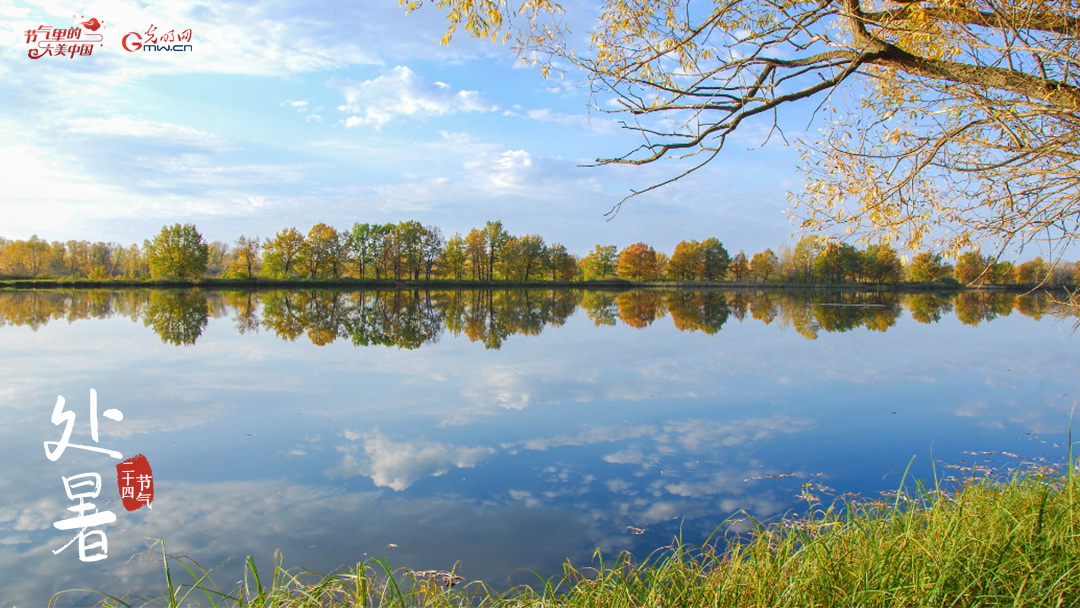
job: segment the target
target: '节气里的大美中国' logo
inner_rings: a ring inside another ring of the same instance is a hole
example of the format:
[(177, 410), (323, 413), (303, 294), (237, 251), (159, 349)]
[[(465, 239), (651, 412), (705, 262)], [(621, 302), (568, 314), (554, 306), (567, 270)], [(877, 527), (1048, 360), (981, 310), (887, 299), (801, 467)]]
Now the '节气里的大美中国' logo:
[(190, 43), (192, 39), (192, 30), (188, 28), (178, 33), (172, 29), (164, 33), (157, 33), (156, 25), (151, 25), (144, 33), (130, 32), (123, 36), (121, 43), (125, 50), (131, 52), (179, 52), (192, 51), (194, 46)]
[[(94, 18), (80, 22), (80, 27), (55, 27), (48, 25), (40, 25), (35, 29), (29, 29), (25, 31), (26, 43), (32, 47), (28, 49), (28, 56), (31, 60), (49, 56), (54, 56), (74, 58), (76, 56), (91, 56), (95, 46), (102, 46), (103, 35), (97, 31), (105, 27), (104, 22)], [(78, 19), (85, 19), (84, 15)]]

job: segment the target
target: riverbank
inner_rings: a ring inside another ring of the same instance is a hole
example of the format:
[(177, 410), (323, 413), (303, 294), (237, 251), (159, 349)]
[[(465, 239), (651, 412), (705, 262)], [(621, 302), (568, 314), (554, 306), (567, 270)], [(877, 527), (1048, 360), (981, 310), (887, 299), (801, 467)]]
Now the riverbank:
[(116, 289), (143, 288), (160, 289), (195, 288), (213, 290), (331, 289), (364, 290), (368, 289), (391, 290), (451, 289), (456, 290), (485, 289), (577, 289), (620, 290), (677, 289), (744, 290), (779, 289), (847, 291), (943, 292), (950, 293), (969, 290), (995, 292), (1024, 293), (1041, 289), (1073, 292), (1077, 289), (1072, 286), (1049, 286), (1034, 284), (964, 285), (956, 283), (907, 282), (889, 283), (819, 283), (776, 281), (687, 281), (665, 280), (635, 281), (623, 279), (612, 279), (581, 281), (487, 281), (432, 279), (409, 280), (340, 278), (330, 279), (237, 279), (205, 278), (193, 280), (116, 279), (112, 280), (72, 279), (14, 279), (0, 280), (0, 290), (53, 289)]
[[(447, 586), (454, 573), (396, 571), (380, 560), (363, 562), (348, 570), (324, 576), (279, 568), (261, 574), (249, 558), (241, 586), (226, 593), (196, 582), (206, 573), (188, 557), (165, 559), (165, 587), (160, 598), (147, 602), (107, 597), (101, 606), (202, 605), (309, 607), (414, 606), (568, 607), (751, 606), (1080, 606), (1080, 484), (1073, 470), (1053, 470), (1043, 466), (1028, 466), (1004, 480), (971, 480), (950, 491), (920, 484), (882, 500), (849, 499), (823, 506), (807, 493), (808, 515), (766, 524), (751, 522), (750, 532), (726, 534), (716, 542), (696, 548), (675, 543), (641, 563), (624, 556), (612, 562), (564, 566), (564, 575), (531, 588), (518, 588), (497, 595), (477, 581)], [(180, 584), (184, 571), (193, 578)]]

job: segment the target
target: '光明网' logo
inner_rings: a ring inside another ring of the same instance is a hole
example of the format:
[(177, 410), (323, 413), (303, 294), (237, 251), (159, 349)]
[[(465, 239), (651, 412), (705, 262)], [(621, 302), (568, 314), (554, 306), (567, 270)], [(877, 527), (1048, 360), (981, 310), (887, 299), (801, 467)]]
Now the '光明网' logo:
[(156, 26), (151, 25), (143, 35), (136, 32), (129, 32), (121, 40), (122, 47), (128, 52), (145, 51), (169, 51), (174, 52), (193, 51), (193, 46), (189, 43), (192, 38), (192, 31), (189, 27), (178, 34), (173, 29), (163, 34), (155, 34)]

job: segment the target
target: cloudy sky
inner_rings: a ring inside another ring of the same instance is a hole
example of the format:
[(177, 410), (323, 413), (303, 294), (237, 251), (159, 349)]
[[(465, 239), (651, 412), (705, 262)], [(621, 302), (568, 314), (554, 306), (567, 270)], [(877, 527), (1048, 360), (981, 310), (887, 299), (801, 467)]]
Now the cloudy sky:
[[(209, 240), (231, 242), (241, 235), (266, 237), (292, 225), (304, 231), (319, 221), (344, 229), (356, 222), (392, 222), (413, 219), (442, 228), (447, 236), (499, 219), (512, 234), (536, 233), (581, 254), (597, 243), (623, 246), (641, 240), (669, 253), (679, 239), (717, 237), (731, 250), (758, 251), (785, 243), (794, 229), (784, 214), (787, 191), (800, 183), (795, 150), (775, 141), (761, 147), (764, 125), (752, 125), (711, 167), (657, 193), (632, 200), (612, 222), (603, 215), (631, 189), (644, 187), (680, 172), (676, 163), (638, 168), (581, 166), (597, 158), (623, 154), (639, 144), (639, 136), (621, 129), (602, 98), (592, 99), (576, 74), (545, 80), (535, 68), (523, 67), (511, 48), (458, 36), (447, 46), (438, 44), (445, 30), (445, 17), (429, 6), (407, 17), (393, 0), (331, 0), (314, 3), (297, 0), (140, 2), (133, 0), (17, 0), (0, 4), (0, 75), (5, 87), (0, 99), (0, 165), (2, 173), (0, 237), (140, 242), (171, 222), (194, 222)], [(28, 30), (70, 28), (92, 18), (102, 23), (100, 43), (89, 56), (29, 58)], [(192, 29), (190, 52), (128, 52), (121, 42), (130, 31), (144, 36), (151, 25), (160, 33)], [(591, 3), (568, 2), (571, 24), (584, 31), (593, 17)], [(792, 141), (807, 124), (797, 119), (786, 133)]]

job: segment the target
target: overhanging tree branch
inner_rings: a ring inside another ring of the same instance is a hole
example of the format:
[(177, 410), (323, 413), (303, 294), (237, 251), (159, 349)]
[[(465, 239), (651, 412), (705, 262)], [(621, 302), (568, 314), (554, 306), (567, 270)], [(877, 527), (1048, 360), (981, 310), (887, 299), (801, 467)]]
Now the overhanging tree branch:
[[(827, 99), (832, 90), (846, 88), (863, 94), (851, 107), (833, 108), (835, 101), (818, 101), (829, 117), (820, 140), (804, 140), (806, 188), (793, 194), (804, 227), (825, 231), (841, 228), (871, 239), (883, 238), (915, 249), (928, 241), (952, 253), (979, 241), (1068, 243), (1078, 238), (1076, 224), (1080, 211), (1080, 22), (1077, 4), (1040, 0), (725, 0), (702, 9), (688, 0), (605, 0), (588, 49), (571, 48), (560, 25), (541, 24), (536, 15), (548, 9), (555, 16), (560, 8), (539, 0), (508, 1), (499, 5), (507, 18), (471, 23), (473, 35), (486, 36), (513, 26), (511, 17), (521, 9), (530, 14), (518, 38), (522, 56), (546, 56), (581, 68), (592, 81), (594, 95), (617, 99), (620, 111), (634, 118), (623, 126), (640, 133), (644, 141), (627, 153), (597, 162), (637, 165), (699, 155), (692, 166), (678, 169), (674, 178), (630, 192), (632, 197), (688, 176), (716, 158), (730, 136), (764, 113), (775, 114), (804, 99)], [(433, 0), (460, 17), (489, 11), (494, 0)]]

